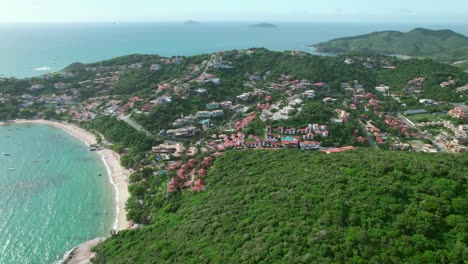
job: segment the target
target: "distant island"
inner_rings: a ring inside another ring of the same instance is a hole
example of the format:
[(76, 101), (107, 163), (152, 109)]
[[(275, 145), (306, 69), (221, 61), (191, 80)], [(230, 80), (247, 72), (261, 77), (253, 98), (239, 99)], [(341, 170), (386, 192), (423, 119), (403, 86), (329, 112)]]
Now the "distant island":
[(278, 26), (274, 24), (270, 23), (255, 23), (257, 24), (253, 24), (248, 27), (261, 28), (277, 28)]
[(361, 52), (372, 52), (387, 55), (401, 55), (421, 57), (430, 57), (437, 60), (447, 62), (452, 62), (468, 60), (468, 37), (450, 30), (433, 30), (421, 28), (417, 28), (406, 33), (397, 31), (384, 31), (351, 37), (339, 38), (327, 42), (311, 45), (319, 52), (340, 54), (338, 53)]
[(202, 24), (200, 22), (192, 20), (187, 20), (189, 21), (185, 21), (184, 24), (187, 25), (195, 25)]

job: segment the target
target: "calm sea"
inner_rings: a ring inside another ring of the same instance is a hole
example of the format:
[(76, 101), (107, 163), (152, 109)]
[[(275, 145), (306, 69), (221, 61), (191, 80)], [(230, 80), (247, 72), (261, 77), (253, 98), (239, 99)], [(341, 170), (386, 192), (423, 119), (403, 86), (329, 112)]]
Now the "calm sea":
[(264, 47), (275, 51), (292, 50), (309, 50), (306, 45), (317, 43), (340, 37), (362, 34), (383, 30), (396, 30), (407, 31), (417, 27), (424, 27), (432, 29), (451, 29), (468, 36), (468, 25), (387, 24), (327, 23), (275, 23), (280, 27), (267, 29), (247, 27), (250, 23), (205, 23), (198, 25), (189, 25), (170, 23), (109, 23), (102, 24), (0, 24), (0, 76), (30, 77), (53, 71), (57, 71), (74, 62), (94, 62), (132, 53), (157, 54), (165, 56), (184, 55), (193, 55), (218, 51), (256, 47)]
[[(114, 192), (110, 182), (104, 165), (96, 154), (88, 151), (85, 144), (59, 129), (43, 125), (12, 125), (8, 126), (0, 126), (0, 264), (33, 264), (52, 263), (62, 258), (66, 252), (82, 242), (98, 237), (107, 236), (115, 218)], [(2, 155), (11, 152), (10, 156)]]

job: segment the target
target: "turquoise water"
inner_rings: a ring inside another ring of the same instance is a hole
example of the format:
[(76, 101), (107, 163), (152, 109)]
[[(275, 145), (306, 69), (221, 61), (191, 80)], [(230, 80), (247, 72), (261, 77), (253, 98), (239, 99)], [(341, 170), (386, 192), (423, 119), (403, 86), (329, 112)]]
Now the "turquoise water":
[(468, 36), (468, 24), (460, 25), (395, 24), (355, 23), (275, 23), (280, 27), (267, 29), (247, 27), (250, 23), (203, 23), (199, 25), (184, 25), (180, 23), (144, 23), (58, 24), (0, 24), (0, 77), (5, 76), (25, 77), (36, 76), (52, 71), (57, 71), (74, 62), (89, 63), (133, 53), (156, 54), (165, 56), (184, 55), (192, 55), (227, 50), (257, 47), (264, 47), (275, 51), (292, 50), (312, 51), (306, 45), (327, 41), (334, 38), (350, 36), (384, 30), (399, 30), (406, 31), (419, 27), (425, 27), (433, 29), (451, 29)]
[[(59, 129), (43, 125), (10, 125), (0, 127), (0, 263), (5, 264), (33, 264), (52, 263), (62, 258), (65, 253), (80, 243), (96, 237), (107, 236), (115, 218), (114, 192), (104, 165), (96, 154), (88, 151), (85, 144)], [(1, 153), (12, 153), (9, 157)], [(100, 172), (104, 176), (97, 176)]]
[(284, 139), (283, 140), (289, 141), (296, 140), (294, 139), (296, 138), (287, 136), (282, 138)]

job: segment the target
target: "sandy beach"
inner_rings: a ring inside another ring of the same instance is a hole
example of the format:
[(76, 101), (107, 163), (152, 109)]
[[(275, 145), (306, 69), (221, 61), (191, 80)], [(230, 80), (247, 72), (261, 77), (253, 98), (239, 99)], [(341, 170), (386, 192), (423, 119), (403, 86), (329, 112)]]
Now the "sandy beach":
[[(129, 197), (128, 186), (127, 180), (130, 173), (120, 165), (120, 156), (112, 150), (105, 149), (96, 152), (101, 158), (105, 164), (109, 174), (111, 182), (115, 189), (116, 193), (116, 203), (117, 201), (116, 212), (117, 216), (113, 228), (119, 231), (124, 230), (129, 228), (129, 223), (126, 218), (125, 204)], [(89, 132), (73, 124), (68, 124), (45, 120), (17, 120), (8, 122), (10, 124), (40, 124), (47, 125), (62, 129), (69, 134), (79, 139), (89, 146), (96, 143), (96, 137)], [(5, 123), (0, 122), (0, 125), (4, 125)]]

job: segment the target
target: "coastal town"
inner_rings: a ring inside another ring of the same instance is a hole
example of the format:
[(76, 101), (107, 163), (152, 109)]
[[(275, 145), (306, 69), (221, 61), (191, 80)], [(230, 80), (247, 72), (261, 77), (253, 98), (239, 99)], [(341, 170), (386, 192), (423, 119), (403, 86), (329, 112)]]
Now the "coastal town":
[[(167, 175), (166, 192), (187, 191), (199, 192), (208, 188), (205, 179), (215, 159), (228, 150), (265, 149), (275, 150), (285, 148), (306, 151), (322, 151), (328, 154), (350, 150), (357, 147), (369, 147), (396, 151), (439, 152), (462, 153), (468, 149), (468, 106), (461, 103), (454, 103), (424, 97), (428, 77), (419, 74), (408, 79), (405, 87), (392, 87), (385, 83), (370, 85), (368, 80), (329, 81), (318, 79), (311, 79), (266, 67), (255, 71), (245, 70), (242, 61), (248, 61), (260, 51), (254, 49), (227, 52), (219, 52), (198, 58), (189, 62), (187, 57), (176, 57), (168, 58), (156, 57), (126, 64), (106, 64), (86, 65), (17, 82), (7, 78), (0, 79), (0, 87), (19, 85), (25, 87), (21, 93), (7, 93), (5, 88), (0, 95), (0, 106), (15, 106), (18, 111), (2, 111), (2, 119), (32, 119), (41, 118), (79, 124), (92, 124), (95, 119), (104, 118), (125, 124), (132, 130), (155, 140), (156, 144), (145, 151), (138, 162), (129, 167), (136, 169), (153, 168), (155, 175)], [(357, 67), (371, 71), (377, 69), (386, 73), (397, 70), (396, 59), (383, 56), (366, 57), (358, 56), (346, 56), (340, 59), (343, 66)], [(452, 89), (458, 96), (466, 95), (468, 84), (450, 77), (438, 84), (439, 89)], [(114, 147), (106, 137), (106, 131), (99, 131), (100, 144), (116, 149), (124, 160), (129, 150), (126, 146)], [(142, 80), (124, 86), (134, 76), (154, 76), (155, 82), (149, 81), (143, 92), (137, 92)], [(308, 55), (302, 52), (291, 52), (287, 54), (292, 60), (299, 60)], [(235, 80), (229, 79), (229, 73), (242, 71)], [(231, 90), (217, 88), (229, 85), (233, 82)], [(134, 223), (133, 227), (140, 227), (139, 223)], [(172, 71), (178, 74), (167, 74)]]

